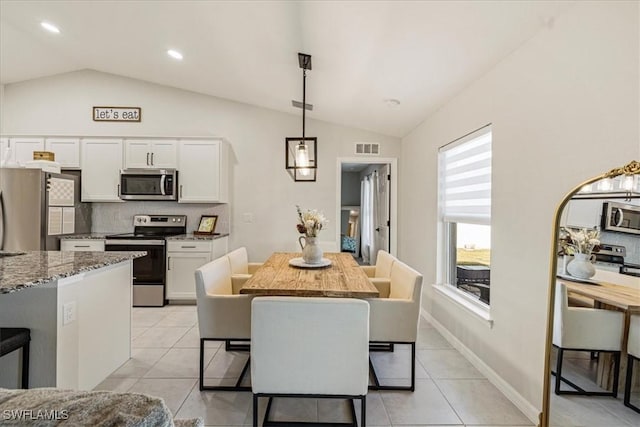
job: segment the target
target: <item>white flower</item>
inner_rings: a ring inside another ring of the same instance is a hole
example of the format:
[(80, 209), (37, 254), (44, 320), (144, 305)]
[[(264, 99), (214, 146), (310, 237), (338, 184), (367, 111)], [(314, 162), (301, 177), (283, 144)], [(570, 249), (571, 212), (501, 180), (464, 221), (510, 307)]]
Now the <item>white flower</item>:
[(561, 230), (565, 235), (562, 245), (564, 246), (565, 252), (569, 254), (580, 253), (589, 255), (595, 249), (600, 245), (599, 235), (600, 237), (600, 231), (596, 229), (588, 229), (584, 228), (580, 229), (563, 228)]
[(329, 222), (324, 215), (316, 210), (306, 210), (302, 212), (299, 206), (296, 206), (299, 220), (297, 230), (309, 237), (317, 237), (318, 232)]

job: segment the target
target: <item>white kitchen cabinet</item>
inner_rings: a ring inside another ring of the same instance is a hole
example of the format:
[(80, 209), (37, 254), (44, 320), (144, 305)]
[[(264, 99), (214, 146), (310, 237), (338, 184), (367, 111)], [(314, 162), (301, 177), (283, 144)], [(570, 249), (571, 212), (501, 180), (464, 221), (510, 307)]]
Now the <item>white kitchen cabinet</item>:
[(12, 159), (23, 167), (28, 162), (33, 160), (33, 151), (44, 151), (45, 146), (44, 142), (44, 138), (38, 137), (28, 137), (12, 138), (10, 137), (8, 142), (12, 152)]
[(105, 251), (105, 240), (99, 239), (60, 239), (60, 250), (63, 251)]
[(5, 159), (6, 151), (7, 153), (8, 145), (9, 143), (8, 138), (0, 138), (0, 166), (1, 166)]
[(179, 173), (178, 180), (179, 188), (178, 203), (226, 203), (228, 199), (228, 146), (223, 140), (186, 140), (180, 140), (178, 147), (178, 169)]
[(82, 185), (81, 199), (85, 202), (119, 202), (123, 201), (119, 197), (119, 185), (120, 171), (122, 168), (122, 139), (114, 138), (89, 138), (81, 140), (81, 159), (82, 169), (81, 173)]
[(61, 168), (74, 169), (80, 169), (80, 138), (45, 138), (45, 151), (55, 152), (55, 161), (59, 163)]
[(177, 141), (172, 139), (125, 139), (124, 160), (125, 168), (162, 168), (175, 169), (177, 165)]
[(573, 199), (567, 204), (566, 211), (566, 225), (571, 227), (592, 228), (601, 225), (602, 208), (604, 200), (600, 199)]
[(168, 300), (196, 300), (195, 279), (195, 270), (213, 259), (219, 258), (227, 253), (227, 236), (213, 240), (202, 241), (198, 240), (169, 240), (167, 243), (167, 263), (166, 296)]

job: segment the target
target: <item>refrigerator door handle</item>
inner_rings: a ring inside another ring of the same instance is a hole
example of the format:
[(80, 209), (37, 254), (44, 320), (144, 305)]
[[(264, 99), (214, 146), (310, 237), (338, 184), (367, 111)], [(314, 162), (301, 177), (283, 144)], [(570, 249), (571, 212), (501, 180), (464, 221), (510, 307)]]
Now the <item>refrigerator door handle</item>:
[(4, 211), (4, 204), (1, 190), (0, 192), (0, 249), (1, 251), (4, 247), (4, 216), (5, 218)]

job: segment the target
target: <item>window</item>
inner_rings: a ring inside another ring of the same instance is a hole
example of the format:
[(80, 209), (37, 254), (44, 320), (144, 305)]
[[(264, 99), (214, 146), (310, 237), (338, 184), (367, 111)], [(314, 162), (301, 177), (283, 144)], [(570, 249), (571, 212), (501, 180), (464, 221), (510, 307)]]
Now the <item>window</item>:
[(470, 298), (488, 306), (490, 302), (491, 215), (491, 169), (492, 141), (491, 126), (486, 126), (441, 148), (439, 152), (440, 194), (440, 218), (443, 224), (443, 278), (445, 282)]

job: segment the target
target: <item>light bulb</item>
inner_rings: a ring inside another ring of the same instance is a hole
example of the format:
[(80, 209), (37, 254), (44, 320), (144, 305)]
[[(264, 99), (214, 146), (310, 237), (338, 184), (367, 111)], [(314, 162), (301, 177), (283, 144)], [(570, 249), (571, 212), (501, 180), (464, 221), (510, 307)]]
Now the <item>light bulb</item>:
[(627, 191), (631, 191), (633, 189), (634, 185), (634, 177), (630, 175), (626, 175), (628, 176), (623, 177), (621, 184), (621, 188)]
[(598, 190), (603, 191), (611, 191), (613, 187), (613, 184), (611, 179), (609, 178), (605, 178), (598, 183)]
[(306, 167), (310, 165), (309, 161), (308, 150), (307, 145), (302, 142), (297, 146), (296, 155), (296, 162), (298, 167), (304, 167), (301, 169), (299, 169), (301, 175), (306, 176), (310, 175), (310, 170)]
[(588, 185), (584, 185), (579, 192), (584, 193), (588, 193), (592, 192), (592, 185), (590, 184), (586, 184)]

